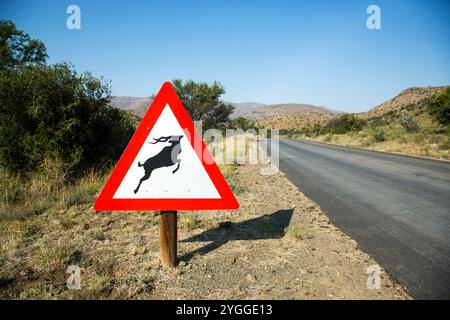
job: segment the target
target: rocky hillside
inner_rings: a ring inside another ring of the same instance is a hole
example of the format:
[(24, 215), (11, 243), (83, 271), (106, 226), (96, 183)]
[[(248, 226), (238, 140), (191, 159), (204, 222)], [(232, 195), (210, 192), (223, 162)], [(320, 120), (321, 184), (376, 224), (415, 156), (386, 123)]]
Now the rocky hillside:
[(329, 114), (340, 113), (339, 111), (335, 111), (324, 107), (320, 107), (308, 104), (288, 103), (284, 104), (262, 105), (258, 107), (240, 111), (240, 115), (249, 119), (256, 120), (261, 120), (267, 118), (271, 118), (275, 116), (286, 115), (311, 114), (311, 115), (324, 114)]
[(381, 104), (366, 112), (360, 114), (360, 116), (367, 119), (375, 117), (380, 116), (390, 111), (396, 111), (407, 105), (418, 104), (436, 93), (441, 91), (445, 91), (450, 86), (441, 86), (433, 87), (414, 87), (406, 89), (402, 91), (395, 97)]
[(280, 115), (275, 115), (267, 117), (261, 120), (257, 121), (257, 126), (268, 129), (291, 130), (298, 130), (303, 128), (312, 126), (316, 124), (324, 125), (331, 119), (336, 117), (336, 115), (331, 113), (312, 113), (307, 112), (307, 113), (288, 114)]

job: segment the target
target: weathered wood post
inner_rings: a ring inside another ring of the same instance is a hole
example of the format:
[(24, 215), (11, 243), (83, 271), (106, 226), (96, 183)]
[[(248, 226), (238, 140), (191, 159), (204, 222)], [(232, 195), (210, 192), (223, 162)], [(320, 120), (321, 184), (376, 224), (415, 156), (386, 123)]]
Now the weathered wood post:
[(163, 266), (168, 267), (177, 267), (177, 211), (161, 211), (160, 226), (160, 252), (161, 262)]

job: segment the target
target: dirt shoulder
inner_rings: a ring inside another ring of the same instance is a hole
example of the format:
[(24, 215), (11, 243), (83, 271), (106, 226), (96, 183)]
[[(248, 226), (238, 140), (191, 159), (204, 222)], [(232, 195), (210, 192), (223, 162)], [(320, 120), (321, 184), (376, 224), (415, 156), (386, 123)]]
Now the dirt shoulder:
[[(401, 287), (382, 271), (380, 289), (367, 289), (367, 268), (377, 264), (370, 256), (358, 249), (357, 243), (331, 224), (318, 205), (305, 197), (282, 173), (270, 176), (259, 175), (260, 166), (239, 166), (236, 171), (244, 189), (238, 196), (241, 207), (236, 211), (180, 213), (178, 255), (181, 262), (179, 267), (172, 270), (162, 268), (159, 263), (159, 216), (151, 213), (110, 213), (96, 214), (90, 205), (79, 205), (66, 210), (47, 212), (32, 221), (12, 223), (1, 229), (0, 274), (0, 298), (83, 298), (180, 299), (411, 299)], [(81, 267), (81, 290), (66, 289), (67, 267), (70, 263)]]

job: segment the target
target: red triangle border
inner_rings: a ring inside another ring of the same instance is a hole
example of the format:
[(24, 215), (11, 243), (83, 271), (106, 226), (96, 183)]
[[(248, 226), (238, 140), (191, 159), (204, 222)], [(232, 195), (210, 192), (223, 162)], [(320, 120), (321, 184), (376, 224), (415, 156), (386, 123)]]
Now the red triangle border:
[[(240, 206), (229, 186), (212, 157), (205, 144), (195, 127), (187, 112), (183, 106), (175, 90), (169, 82), (165, 82), (161, 88), (131, 139), (94, 205), (95, 211), (140, 211), (171, 210), (209, 210), (236, 209)], [(201, 141), (202, 145), (201, 148), (193, 148), (214, 185), (220, 195), (219, 199), (142, 199), (114, 199), (113, 197), (123, 179), (160, 115), (167, 104), (168, 104), (176, 118), (182, 128), (186, 128), (191, 138), (190, 142), (192, 146), (194, 141)]]

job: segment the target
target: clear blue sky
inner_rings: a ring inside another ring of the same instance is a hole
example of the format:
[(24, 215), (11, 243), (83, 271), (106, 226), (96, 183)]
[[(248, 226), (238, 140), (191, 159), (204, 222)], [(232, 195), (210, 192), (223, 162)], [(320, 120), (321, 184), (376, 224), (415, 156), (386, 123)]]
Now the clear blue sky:
[[(11, 19), (19, 28), (44, 41), (47, 47), (51, 62), (71, 61), (80, 72), (87, 70), (111, 80), (113, 95), (145, 96), (156, 92), (164, 81), (180, 78), (201, 81), (221, 80), (227, 91), (224, 99), (235, 102), (252, 101), (266, 103), (299, 102), (323, 105), (346, 111), (363, 111), (395, 95), (401, 90), (411, 86), (450, 85), (450, 0), (334, 1), (230, 1), (155, 1), (100, 1), (60, 1), (46, 0), (36, 1), (2, 0), (0, 6), (0, 19)], [(366, 9), (371, 3), (381, 6), (382, 30), (367, 30), (366, 25)], [(76, 3), (81, 9), (81, 30), (67, 30), (66, 25), (66, 7)]]

